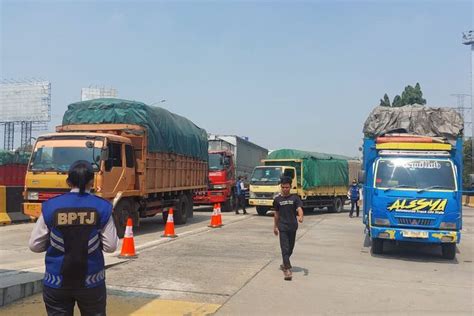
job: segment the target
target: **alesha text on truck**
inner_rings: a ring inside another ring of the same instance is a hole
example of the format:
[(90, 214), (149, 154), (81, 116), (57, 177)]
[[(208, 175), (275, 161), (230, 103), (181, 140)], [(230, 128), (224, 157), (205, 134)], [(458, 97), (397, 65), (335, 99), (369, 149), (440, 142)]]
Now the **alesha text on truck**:
[(66, 177), (69, 166), (76, 160), (88, 160), (94, 167), (94, 184), (92, 189), (95, 194), (105, 199), (112, 201), (115, 206), (113, 214), (119, 237), (123, 237), (127, 218), (132, 217), (134, 225), (139, 225), (139, 219), (162, 213), (165, 218), (170, 207), (174, 207), (174, 220), (176, 224), (184, 224), (193, 214), (193, 196), (195, 192), (207, 189), (208, 166), (208, 144), (206, 131), (185, 118), (158, 107), (152, 107), (140, 102), (117, 99), (98, 99), (70, 104), (63, 117), (63, 125), (56, 128), (56, 132), (38, 137), (28, 167), (25, 184), (23, 212), (29, 216), (38, 217), (41, 211), (41, 203), (67, 191)]
[(410, 242), (440, 244), (443, 258), (454, 259), (456, 254), (456, 245), (461, 239), (462, 218), (463, 122), (461, 117), (453, 108), (434, 108), (418, 105), (410, 105), (398, 108), (376, 107), (369, 116), (364, 124), (363, 161), (363, 170), (359, 176), (359, 182), (364, 182), (363, 189), (363, 221), (372, 243), (372, 254), (382, 254), (385, 242), (406, 241)]

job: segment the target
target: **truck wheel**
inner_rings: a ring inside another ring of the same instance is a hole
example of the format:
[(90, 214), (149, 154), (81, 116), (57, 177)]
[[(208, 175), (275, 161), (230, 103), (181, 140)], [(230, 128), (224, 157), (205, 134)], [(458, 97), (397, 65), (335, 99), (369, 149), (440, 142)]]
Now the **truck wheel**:
[(257, 205), (256, 210), (258, 214), (258, 215), (263, 216), (265, 216), (267, 212), (269, 209), (270, 208), (259, 206), (258, 207)]
[(383, 252), (383, 239), (377, 238), (373, 238), (372, 241), (371, 252), (374, 254), (382, 254)]
[(222, 204), (222, 211), (225, 212), (230, 212), (234, 210), (235, 208), (235, 202), (236, 200), (234, 194), (231, 194), (228, 200)]
[(131, 211), (131, 207), (129, 201), (125, 199), (120, 201), (119, 202), (113, 211), (113, 217), (117, 233), (118, 238), (123, 238), (125, 232), (127, 220), (129, 216)]
[(188, 194), (186, 195), (188, 202), (188, 206), (186, 211), (187, 215), (187, 218), (193, 218), (193, 211), (194, 207), (193, 202), (193, 198), (192, 194)]
[(342, 199), (340, 198), (336, 198), (334, 202), (335, 202), (335, 209), (337, 213), (338, 213), (342, 212), (344, 204)]
[(189, 207), (188, 204), (188, 200), (184, 194), (180, 195), (178, 203), (174, 213), (174, 223), (177, 225), (185, 224), (187, 220), (187, 211)]
[(328, 206), (328, 210), (329, 212), (333, 212), (340, 213), (342, 211), (343, 207), (343, 203), (341, 198), (336, 198), (332, 201), (332, 205)]
[(446, 259), (452, 260), (455, 259), (456, 253), (456, 244), (454, 243), (447, 243), (441, 245), (442, 249), (442, 257)]

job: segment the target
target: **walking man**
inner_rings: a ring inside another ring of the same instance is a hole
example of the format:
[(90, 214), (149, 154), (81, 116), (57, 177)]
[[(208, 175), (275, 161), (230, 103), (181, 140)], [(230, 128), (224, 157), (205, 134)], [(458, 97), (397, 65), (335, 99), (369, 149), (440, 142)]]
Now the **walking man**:
[(239, 210), (242, 206), (243, 214), (247, 214), (246, 207), (246, 201), (245, 196), (246, 190), (242, 175), (241, 177), (240, 175), (236, 184), (237, 199), (238, 198), (235, 214), (239, 214)]
[(350, 188), (348, 192), (348, 195), (350, 199), (351, 204), (351, 208), (349, 216), (349, 217), (353, 217), (354, 206), (356, 209), (356, 216), (359, 217), (359, 206), (358, 202), (360, 198), (360, 189), (356, 180), (354, 179)]
[(292, 280), (292, 275), (290, 259), (295, 245), (296, 233), (298, 226), (298, 222), (303, 223), (303, 215), (302, 202), (297, 195), (290, 194), (291, 182), (291, 178), (287, 177), (283, 177), (281, 180), (281, 194), (274, 199), (273, 206), (275, 211), (274, 218), (274, 234), (279, 237), (283, 263), (280, 267), (283, 271), (285, 280)]

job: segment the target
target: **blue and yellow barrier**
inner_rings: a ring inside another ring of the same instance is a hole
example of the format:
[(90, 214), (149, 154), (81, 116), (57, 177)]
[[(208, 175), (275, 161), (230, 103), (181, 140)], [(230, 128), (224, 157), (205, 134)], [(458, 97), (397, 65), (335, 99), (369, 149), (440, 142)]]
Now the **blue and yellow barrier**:
[(14, 223), (22, 222), (26, 222), (32, 220), (27, 216), (22, 213), (22, 208), (23, 196), (22, 198), (23, 187), (19, 186), (0, 186), (0, 225), (4, 225)]

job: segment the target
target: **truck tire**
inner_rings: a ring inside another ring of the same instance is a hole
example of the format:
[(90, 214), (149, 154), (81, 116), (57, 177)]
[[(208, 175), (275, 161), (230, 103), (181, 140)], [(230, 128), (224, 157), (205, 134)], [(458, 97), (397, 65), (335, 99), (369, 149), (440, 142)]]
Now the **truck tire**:
[(187, 211), (187, 218), (193, 218), (194, 203), (193, 202), (193, 195), (191, 194), (187, 194), (186, 196), (188, 200), (188, 207), (186, 213)]
[(257, 214), (261, 216), (265, 216), (267, 212), (270, 209), (267, 207), (261, 206), (257, 206), (256, 208)]
[(343, 209), (343, 202), (341, 198), (338, 197), (334, 199), (331, 206), (328, 207), (328, 211), (331, 212), (340, 213)]
[(232, 193), (227, 201), (222, 204), (222, 212), (230, 212), (234, 210), (235, 208), (235, 204), (236, 200), (234, 194)]
[(441, 245), (442, 249), (442, 256), (444, 259), (448, 259), (451, 260), (455, 259), (456, 253), (456, 244), (454, 243), (447, 243)]
[(125, 232), (127, 220), (130, 215), (131, 210), (131, 206), (128, 200), (127, 199), (123, 199), (117, 204), (113, 211), (113, 218), (117, 233), (118, 238), (123, 238)]
[(177, 225), (185, 224), (187, 221), (187, 213), (189, 206), (189, 202), (186, 196), (186, 195), (183, 194), (179, 196), (179, 199), (175, 210), (173, 214), (174, 219), (174, 223)]
[(372, 239), (372, 243), (371, 250), (372, 254), (382, 254), (383, 252), (383, 239), (378, 238), (374, 238)]

